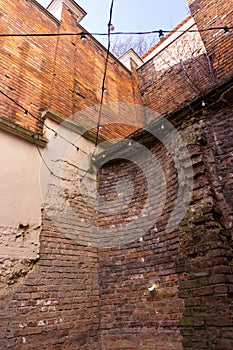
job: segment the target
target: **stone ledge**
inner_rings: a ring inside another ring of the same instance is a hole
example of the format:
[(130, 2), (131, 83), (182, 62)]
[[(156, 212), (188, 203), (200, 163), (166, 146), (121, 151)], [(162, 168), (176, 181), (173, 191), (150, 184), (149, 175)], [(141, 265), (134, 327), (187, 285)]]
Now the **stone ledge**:
[[(0, 117), (0, 129), (4, 131), (8, 132), (24, 140), (28, 141), (32, 143), (35, 143), (39, 146), (44, 147), (47, 145), (48, 141), (48, 139), (36, 133), (34, 133), (16, 124), (9, 121), (4, 118)], [(34, 136), (34, 138), (32, 138), (32, 133)]]
[[(57, 112), (51, 109), (47, 109), (42, 113), (42, 117), (44, 119), (42, 120), (49, 119), (59, 124), (63, 124), (63, 126), (72, 131), (76, 132), (81, 136), (89, 140), (90, 141), (95, 142), (96, 140), (96, 133), (89, 130), (88, 130), (75, 122), (73, 120), (65, 118), (64, 116)], [(105, 142), (106, 145), (107, 140), (104, 138), (99, 136), (98, 139), (98, 144)]]

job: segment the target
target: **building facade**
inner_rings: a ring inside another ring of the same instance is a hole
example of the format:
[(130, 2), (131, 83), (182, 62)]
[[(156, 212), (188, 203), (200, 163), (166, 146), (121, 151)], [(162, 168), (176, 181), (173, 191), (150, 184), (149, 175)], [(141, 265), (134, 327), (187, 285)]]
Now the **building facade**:
[[(231, 304), (232, 300), (232, 257), (233, 187), (232, 156), (233, 148), (232, 103), (233, 36), (231, 32), (232, 22), (232, 9), (228, 1), (188, 1), (192, 14), (141, 58), (131, 50), (118, 60), (110, 53), (107, 67), (105, 85), (103, 79), (106, 66), (106, 49), (82, 27), (81, 22), (86, 13), (74, 0), (53, 0), (46, 10), (34, 0), (1, 1), (0, 33), (9, 35), (1, 36), (0, 62), (1, 72), (0, 116), (1, 170), (0, 250), (1, 290), (0, 295), (1, 329), (1, 349), (103, 349), (126, 349), (159, 350), (204, 349), (229, 350), (233, 349)], [(45, 34), (41, 36), (9, 36), (16, 34)], [(81, 33), (86, 34), (86, 45), (81, 42)], [(171, 127), (177, 132), (175, 139), (171, 139)]]

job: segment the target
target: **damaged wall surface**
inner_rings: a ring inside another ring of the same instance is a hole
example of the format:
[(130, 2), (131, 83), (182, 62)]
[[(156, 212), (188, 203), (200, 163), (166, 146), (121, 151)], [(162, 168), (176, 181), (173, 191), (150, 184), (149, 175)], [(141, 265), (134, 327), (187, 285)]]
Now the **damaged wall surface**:
[[(110, 91), (104, 98), (99, 143), (96, 148), (96, 123), (98, 118), (106, 51), (94, 38), (88, 36), (86, 45), (81, 45), (79, 36), (37, 37), (1, 37), (0, 62), (2, 81), (0, 128), (1, 164), (0, 245), (0, 349), (29, 350), (91, 350), (125, 349), (130, 350), (233, 350), (231, 305), (232, 299), (232, 275), (233, 175), (232, 171), (233, 137), (231, 59), (226, 51), (233, 39), (225, 39), (217, 44), (217, 57), (223, 49), (223, 59), (213, 63), (206, 33), (195, 33), (195, 57), (188, 58), (193, 48), (189, 46), (179, 55), (180, 46), (186, 46), (190, 33), (185, 33), (138, 68), (131, 62), (132, 73), (110, 54), (105, 87)], [(61, 1), (61, 22), (34, 0), (1, 1), (0, 32), (18, 32), (55, 33), (84, 31), (76, 19), (81, 10), (73, 1)], [(190, 21), (190, 28), (202, 28), (204, 14), (220, 4), (216, 2), (189, 1), (196, 23), (190, 15), (178, 28)], [(229, 1), (223, 0), (222, 6), (228, 17)], [(167, 66), (167, 60), (175, 54), (176, 58)], [(172, 138), (172, 130), (176, 131), (178, 138)], [(213, 17), (208, 26), (212, 26), (216, 23)]]

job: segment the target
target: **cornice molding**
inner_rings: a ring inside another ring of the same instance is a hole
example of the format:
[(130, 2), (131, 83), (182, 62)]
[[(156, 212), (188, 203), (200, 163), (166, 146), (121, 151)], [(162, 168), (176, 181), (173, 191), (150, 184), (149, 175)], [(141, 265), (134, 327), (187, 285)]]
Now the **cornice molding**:
[(31, 143), (35, 143), (39, 146), (43, 147), (47, 147), (46, 146), (48, 142), (48, 139), (38, 134), (28, 130), (16, 124), (9, 121), (2, 117), (0, 117), (0, 129), (18, 137)]

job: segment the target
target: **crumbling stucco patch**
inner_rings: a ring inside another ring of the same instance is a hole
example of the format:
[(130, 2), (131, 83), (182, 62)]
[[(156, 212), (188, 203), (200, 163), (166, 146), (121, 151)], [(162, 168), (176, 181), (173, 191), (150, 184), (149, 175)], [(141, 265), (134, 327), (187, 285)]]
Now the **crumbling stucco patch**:
[(20, 225), (17, 227), (0, 227), (0, 286), (5, 286), (13, 284), (19, 281), (19, 279), (27, 274), (32, 268), (39, 257), (40, 239), (41, 225), (18, 224)]

